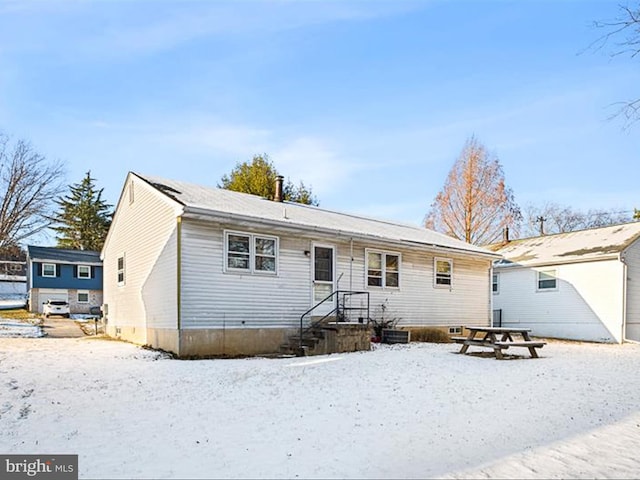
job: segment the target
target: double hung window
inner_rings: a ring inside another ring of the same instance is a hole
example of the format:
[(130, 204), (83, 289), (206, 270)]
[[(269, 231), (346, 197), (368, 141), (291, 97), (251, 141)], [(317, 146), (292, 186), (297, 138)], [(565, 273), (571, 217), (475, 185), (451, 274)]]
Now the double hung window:
[(242, 272), (260, 274), (277, 274), (278, 238), (276, 237), (250, 234), (235, 232), (225, 232), (225, 270), (229, 272)]

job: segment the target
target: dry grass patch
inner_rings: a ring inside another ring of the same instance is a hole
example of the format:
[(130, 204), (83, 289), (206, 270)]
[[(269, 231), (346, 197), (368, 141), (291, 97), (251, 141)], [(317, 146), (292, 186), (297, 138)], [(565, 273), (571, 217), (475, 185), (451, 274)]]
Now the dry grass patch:
[(28, 311), (27, 309), (12, 309), (8, 310), (0, 310), (0, 318), (7, 319), (15, 320), (24, 321), (31, 323), (38, 323), (41, 319), (39, 315)]
[(443, 331), (439, 329), (433, 328), (426, 327), (422, 328), (411, 328), (411, 341), (414, 342), (442, 343), (451, 343), (451, 340), (448, 334)]

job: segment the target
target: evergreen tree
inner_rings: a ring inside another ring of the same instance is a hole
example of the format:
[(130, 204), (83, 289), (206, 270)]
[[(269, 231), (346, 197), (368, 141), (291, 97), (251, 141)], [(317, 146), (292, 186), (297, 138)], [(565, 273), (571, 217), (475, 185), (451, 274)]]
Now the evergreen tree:
[(56, 200), (60, 210), (52, 220), (58, 225), (51, 228), (57, 232), (57, 247), (62, 248), (101, 251), (111, 223), (112, 213), (111, 206), (104, 201), (102, 197), (103, 189), (96, 190), (95, 179), (91, 177), (90, 170), (81, 182), (69, 186), (69, 194)]
[[(251, 162), (238, 163), (229, 175), (223, 175), (219, 188), (262, 196), (263, 198), (273, 199), (275, 192), (275, 185), (276, 177), (279, 175), (267, 154), (254, 156)], [(318, 200), (313, 194), (310, 188), (306, 187), (302, 181), (297, 187), (289, 179), (283, 187), (283, 198), (288, 201), (318, 206)]]

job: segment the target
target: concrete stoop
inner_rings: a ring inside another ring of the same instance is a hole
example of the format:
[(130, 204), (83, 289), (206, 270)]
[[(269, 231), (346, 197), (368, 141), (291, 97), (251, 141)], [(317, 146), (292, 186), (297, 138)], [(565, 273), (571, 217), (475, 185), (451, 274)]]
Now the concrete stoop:
[(293, 335), (289, 338), (288, 342), (281, 346), (281, 352), (287, 354), (294, 354), (300, 356), (308, 356), (360, 351), (367, 351), (371, 349), (371, 330), (367, 325), (350, 323), (342, 323), (336, 322), (306, 331), (303, 335), (301, 343), (299, 334)]

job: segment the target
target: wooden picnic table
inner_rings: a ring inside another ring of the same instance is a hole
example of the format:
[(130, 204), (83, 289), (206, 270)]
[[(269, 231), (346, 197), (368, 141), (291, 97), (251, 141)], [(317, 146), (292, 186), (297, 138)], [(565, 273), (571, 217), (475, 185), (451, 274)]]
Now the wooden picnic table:
[(471, 326), (465, 327), (469, 332), (466, 337), (452, 337), (452, 340), (462, 345), (459, 354), (466, 354), (470, 346), (484, 347), (493, 349), (496, 359), (504, 359), (503, 351), (511, 347), (527, 347), (532, 358), (539, 358), (536, 349), (543, 347), (547, 343), (542, 341), (532, 340), (529, 335), (530, 329), (522, 328), (498, 327), (482, 327)]

